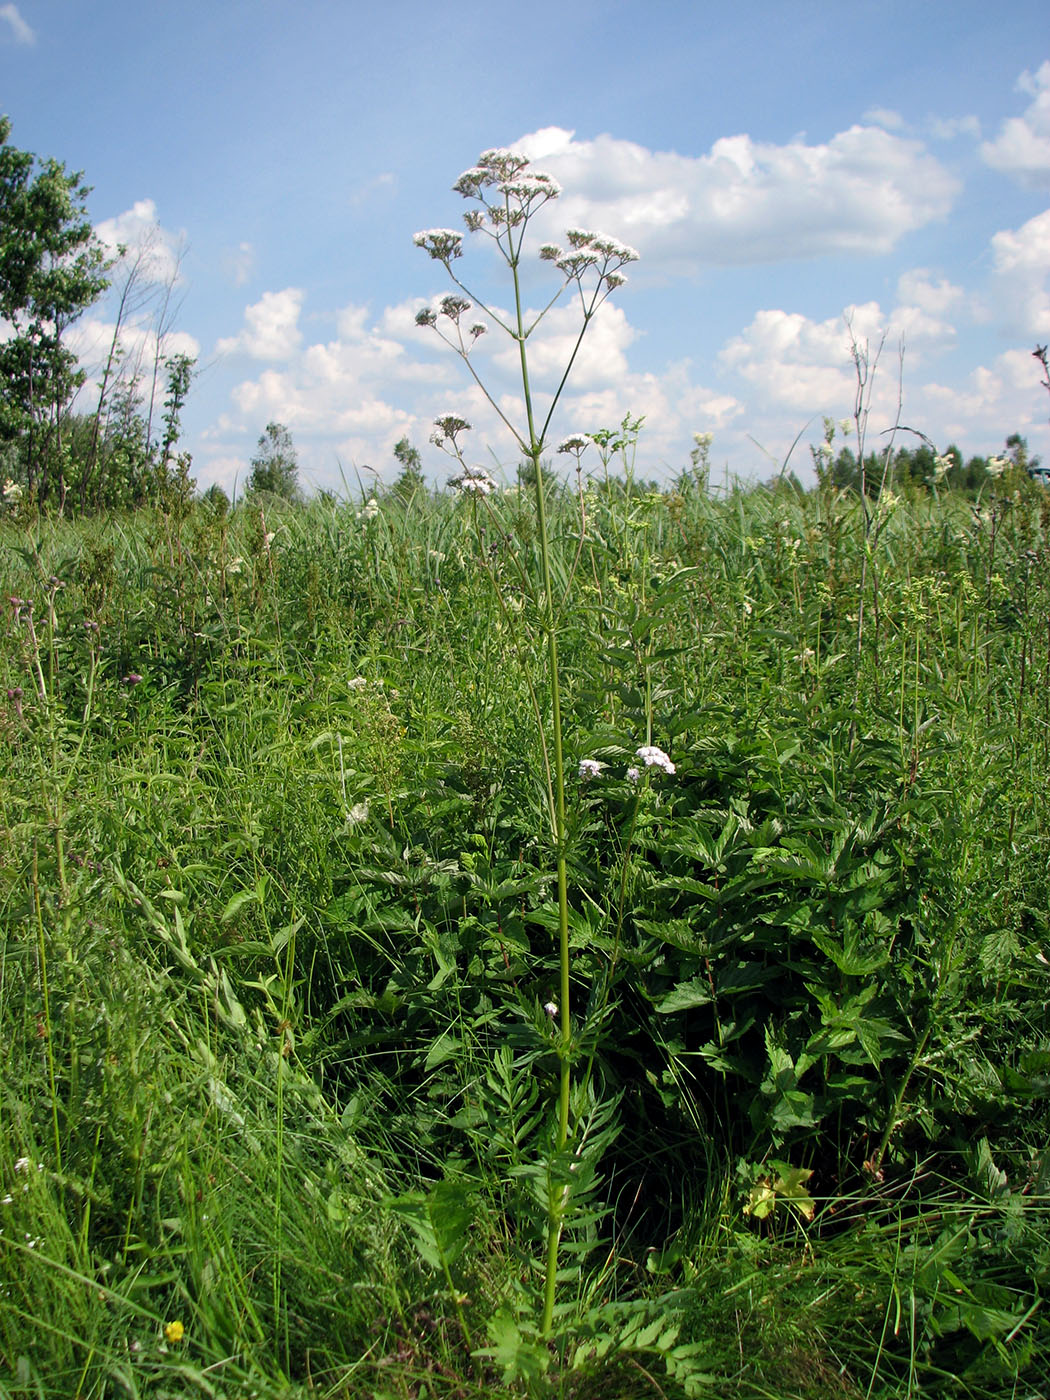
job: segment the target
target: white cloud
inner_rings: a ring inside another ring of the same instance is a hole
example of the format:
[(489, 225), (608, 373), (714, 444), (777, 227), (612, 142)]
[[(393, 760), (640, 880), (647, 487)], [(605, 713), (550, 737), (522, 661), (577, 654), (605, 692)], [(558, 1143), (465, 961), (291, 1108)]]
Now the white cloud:
[(247, 456), (227, 455), (205, 456), (200, 462), (194, 460), (194, 474), (199, 489), (203, 490), (213, 484), (219, 485), (230, 498), (243, 492), (251, 472), (250, 462)]
[(867, 110), (863, 115), (864, 120), (891, 130), (899, 130), (904, 127), (905, 123), (901, 114), (895, 110), (876, 106)]
[[(153, 381), (154, 368), (158, 363), (155, 416), (159, 418), (158, 404), (164, 399), (166, 376), (163, 361), (177, 355), (185, 355), (194, 361), (200, 357), (200, 343), (187, 332), (177, 331), (164, 333), (158, 342), (156, 326), (147, 320), (131, 321), (121, 324), (119, 336), (120, 358), (111, 368), (109, 391), (111, 395), (117, 378), (125, 383), (137, 378), (143, 400), (148, 399)], [(77, 355), (89, 378), (79, 392), (78, 409), (91, 412), (97, 405), (101, 379), (108, 361), (117, 327), (115, 321), (89, 315), (75, 322), (66, 333), (66, 343)]]
[(1050, 60), (1046, 60), (1034, 75), (1026, 71), (1018, 81), (1017, 88), (1033, 98), (1023, 116), (1008, 119), (1003, 123), (995, 140), (983, 143), (979, 148), (982, 158), (993, 167), (1015, 177), (1022, 185), (1041, 189), (1050, 188)]
[(1030, 351), (1011, 349), (996, 357), (990, 366), (979, 365), (959, 384), (931, 382), (921, 386), (919, 401), (929, 419), (937, 424), (941, 445), (956, 439), (970, 444), (970, 450), (988, 452), (1001, 447), (1007, 435), (1015, 431), (1027, 436), (1034, 449), (1040, 448), (1037, 436), (1045, 430), (1044, 400), (1040, 397), (1038, 373)]
[(891, 315), (893, 334), (902, 336), (910, 356), (920, 361), (927, 353), (948, 348), (955, 341), (955, 327), (946, 317), (947, 312), (966, 309), (967, 297), (963, 289), (942, 277), (936, 280), (928, 270), (919, 268), (905, 272), (898, 280), (896, 306)]
[(992, 282), (996, 318), (1010, 334), (1050, 339), (1050, 291), (1047, 286), (1050, 275), (1050, 209), (1028, 220), (1018, 230), (1006, 230), (996, 233), (991, 240), (994, 263)]
[[(386, 307), (373, 318), (366, 307), (351, 304), (338, 312), (336, 337), (301, 347), (284, 366), (268, 368), (232, 390), (232, 410), (212, 436), (215, 452), (223, 453), (271, 419), (285, 423), (295, 435), (304, 480), (316, 485), (340, 486), (338, 462), (349, 472), (369, 464), (385, 476), (397, 472), (391, 449), (406, 434), (422, 451), (427, 472), (441, 482), (453, 466), (428, 440), (437, 414), (455, 409), (475, 425), (464, 444), (469, 460), (498, 465), (512, 479), (519, 455), (512, 433), (449, 349), (415, 325), (414, 314), (424, 303), (417, 300)], [(722, 428), (739, 416), (742, 406), (732, 394), (696, 383), (686, 361), (658, 374), (632, 371), (626, 352), (637, 334), (620, 308), (608, 304), (597, 314), (576, 361), (572, 379), (550, 428), (554, 440), (575, 429), (588, 430), (618, 425), (626, 412), (647, 417), (643, 451), (650, 470), (680, 470), (687, 461), (693, 431)], [(530, 340), (530, 366), (536, 406), (541, 422), (574, 343), (579, 322), (570, 310), (558, 308), (550, 316), (548, 335)], [(511, 424), (524, 429), (519, 363), (514, 347), (495, 329), (475, 349), (478, 371)]]
[[(109, 353), (116, 327), (116, 322), (93, 317), (79, 319), (66, 333), (66, 341), (91, 374), (100, 371)], [(144, 372), (147, 367), (151, 368), (156, 356), (158, 340), (155, 328), (148, 324), (125, 323), (120, 330), (119, 340), (123, 350), (123, 364), (126, 372)], [(199, 356), (200, 344), (190, 333), (178, 331), (164, 334), (161, 346), (162, 358), (185, 354), (195, 359)]]
[(372, 203), (378, 195), (392, 195), (397, 189), (397, 178), (392, 172), (383, 172), (372, 179), (355, 188), (350, 195), (350, 202), (352, 206), (357, 207)]
[(173, 284), (178, 280), (185, 236), (163, 228), (158, 220), (155, 201), (144, 198), (116, 217), (103, 221), (96, 226), (95, 233), (111, 257), (117, 257), (120, 246), (126, 250), (122, 259), (125, 269), (135, 268), (137, 278), (141, 283), (154, 285)]
[(823, 144), (809, 145), (800, 138), (780, 146), (756, 141), (746, 134), (722, 138), (700, 157), (657, 151), (607, 135), (577, 142), (573, 132), (554, 126), (524, 136), (514, 144), (571, 190), (544, 217), (551, 228), (575, 225), (604, 228), (638, 247), (647, 263), (689, 273), (709, 264), (746, 264), (847, 253), (880, 254), (888, 251), (908, 232), (949, 213), (959, 182), (927, 152), (923, 145), (874, 126), (853, 126)]
[[(968, 309), (964, 292), (943, 280), (934, 280), (922, 269), (902, 275), (898, 290), (901, 300), (888, 314), (875, 301), (848, 310), (854, 333), (873, 365), (868, 442), (878, 451), (897, 418), (899, 396), (903, 405), (902, 420), (929, 435), (941, 447), (960, 441), (968, 452), (997, 450), (1011, 430), (1030, 435), (1037, 451), (1045, 430), (1030, 350), (1009, 349), (986, 365), (978, 365), (960, 383), (945, 383), (918, 372), (924, 357), (911, 351), (914, 342), (930, 348), (950, 348), (953, 328), (940, 318), (950, 309)], [(815, 422), (823, 414), (836, 418), (852, 416), (858, 386), (845, 317), (815, 322), (802, 315), (772, 308), (759, 313), (745, 330), (726, 344), (720, 358), (724, 370), (753, 386), (744, 421), (756, 436), (770, 435), (766, 444), (782, 454), (806, 416)], [(914, 445), (909, 434), (900, 431), (894, 440), (896, 446)], [(903, 326), (905, 353), (899, 360), (897, 335)]]
[[(620, 306), (606, 302), (595, 314), (573, 363), (572, 385), (578, 393), (624, 378), (628, 371), (626, 350), (637, 335)], [(530, 381), (535, 392), (553, 393), (568, 363), (579, 336), (581, 321), (576, 306), (568, 305), (548, 311), (541, 327), (529, 341), (529, 359)], [(515, 379), (520, 375), (520, 356), (517, 344), (496, 330), (490, 335), (495, 344), (492, 361), (506, 375)], [(537, 308), (526, 311), (526, 322), (535, 319)]]
[(225, 275), (234, 286), (241, 287), (248, 281), (255, 264), (255, 251), (251, 242), (243, 241), (234, 247), (228, 248), (222, 253), (222, 266)]
[(216, 350), (217, 355), (244, 354), (256, 359), (271, 360), (287, 360), (299, 347), (302, 337), (298, 324), (304, 293), (300, 288), (290, 287), (281, 291), (264, 293), (259, 301), (245, 308), (245, 325), (237, 335), (219, 340)]
[(935, 118), (930, 121), (929, 130), (932, 137), (938, 140), (953, 140), (961, 136), (967, 136), (976, 139), (980, 139), (981, 129), (979, 119), (972, 114), (956, 118)]
[(28, 45), (34, 44), (36, 37), (34, 32), (21, 15), (17, 6), (12, 3), (0, 5), (0, 18), (10, 26), (14, 40), (18, 43)]
[[(815, 322), (801, 314), (777, 309), (760, 310), (749, 326), (726, 344), (719, 356), (720, 364), (758, 389), (763, 400), (804, 414), (834, 413), (837, 407), (852, 401), (856, 381), (850, 354), (850, 336), (845, 315)], [(857, 343), (868, 342), (874, 352), (883, 337), (884, 318), (877, 302), (847, 309)]]

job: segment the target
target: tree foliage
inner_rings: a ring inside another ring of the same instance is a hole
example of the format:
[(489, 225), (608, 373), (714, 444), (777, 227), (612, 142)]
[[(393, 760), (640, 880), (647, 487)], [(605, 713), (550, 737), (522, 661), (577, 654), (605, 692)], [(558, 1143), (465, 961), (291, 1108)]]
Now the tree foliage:
[(0, 348), (0, 440), (19, 442), (27, 486), (41, 500), (53, 497), (62, 504), (68, 487), (66, 445), (63, 440), (66, 414), (75, 394), (85, 377), (64, 338), (70, 326), (106, 290), (109, 263), (86, 212), (87, 188), (80, 173), (71, 173), (57, 160), (38, 161), (36, 156), (10, 145), (10, 120), (0, 117), (0, 314), (13, 331)]
[(301, 503), (303, 495), (298, 479), (298, 460), (291, 434), (286, 425), (270, 421), (258, 441), (256, 452), (251, 461), (251, 474), (249, 480), (249, 491), (253, 494), (264, 493), (279, 497), (291, 503)]

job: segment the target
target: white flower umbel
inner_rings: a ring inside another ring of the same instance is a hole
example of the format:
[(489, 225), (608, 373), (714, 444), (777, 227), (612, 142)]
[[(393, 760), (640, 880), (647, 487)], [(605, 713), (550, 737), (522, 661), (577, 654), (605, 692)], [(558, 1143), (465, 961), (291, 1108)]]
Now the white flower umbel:
[(414, 245), (427, 251), (432, 258), (448, 265), (451, 260), (461, 256), (463, 235), (457, 231), (446, 229), (431, 229), (418, 232), (413, 236)]
[(581, 780), (586, 781), (600, 776), (602, 769), (604, 765), (599, 761), (593, 759), (585, 758), (580, 760), (578, 768), (578, 775)]
[(657, 746), (651, 745), (640, 746), (636, 751), (636, 757), (642, 760), (646, 767), (656, 767), (668, 774), (673, 775), (676, 770), (674, 764), (663, 750)]

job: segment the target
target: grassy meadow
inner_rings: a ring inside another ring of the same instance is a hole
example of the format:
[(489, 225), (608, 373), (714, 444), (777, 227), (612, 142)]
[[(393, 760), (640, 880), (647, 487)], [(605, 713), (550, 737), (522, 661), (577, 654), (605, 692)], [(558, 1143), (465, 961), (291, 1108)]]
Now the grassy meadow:
[[(613, 473), (547, 489), (545, 529), (556, 607), (566, 837), (551, 837), (552, 691), (535, 504), (531, 492), (380, 494), (377, 503), (265, 501), (63, 522), (7, 512), (0, 522), (2, 592), (0, 956), (0, 1395), (15, 1397), (470, 1397), (522, 1395), (870, 1400), (894, 1396), (1039, 1397), (1050, 1394), (1050, 1038), (1047, 1019), (1050, 718), (1050, 495), (1014, 471), (981, 492), (884, 492), (868, 521), (855, 493), (789, 484), (710, 491), (694, 472), (659, 491)], [(568, 1026), (559, 964), (557, 860), (567, 870)], [(570, 1070), (569, 1140), (555, 1128), (562, 1065)]]

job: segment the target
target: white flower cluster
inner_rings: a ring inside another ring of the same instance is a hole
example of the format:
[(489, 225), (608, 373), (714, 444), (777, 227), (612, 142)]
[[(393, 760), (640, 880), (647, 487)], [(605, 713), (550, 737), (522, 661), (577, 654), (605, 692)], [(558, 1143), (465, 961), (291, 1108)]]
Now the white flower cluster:
[(465, 494), (472, 494), (476, 496), (489, 496), (498, 489), (497, 484), (491, 476), (481, 468), (464, 466), (461, 472), (447, 480), (449, 486), (460, 491)]
[(635, 249), (602, 233), (574, 228), (568, 230), (566, 235), (571, 251), (566, 252), (555, 244), (544, 244), (540, 250), (540, 260), (551, 261), (570, 280), (578, 281), (593, 268), (607, 290), (613, 290), (625, 284), (627, 279), (620, 270), (624, 265), (638, 260), (640, 255)]
[(578, 770), (578, 775), (581, 780), (586, 781), (599, 776), (604, 765), (599, 761), (593, 759), (585, 758), (580, 760)]
[(3, 483), (2, 492), (3, 500), (10, 504), (16, 504), (23, 498), (23, 489), (21, 485), (10, 478), (6, 478)]
[(954, 458), (949, 454), (944, 455), (937, 455), (934, 460), (933, 479), (935, 483), (939, 483), (943, 481), (947, 474), (954, 466)]
[(457, 231), (446, 229), (431, 229), (418, 232), (413, 237), (414, 244), (428, 252), (431, 258), (442, 262), (447, 266), (450, 261), (461, 256), (463, 235)]
[(449, 411), (437, 416), (434, 420), (435, 431), (431, 436), (431, 442), (438, 446), (442, 445), (446, 440), (454, 441), (458, 433), (470, 430), (472, 426), (470, 422), (457, 413)]
[(636, 755), (646, 767), (656, 767), (672, 776), (676, 770), (674, 764), (662, 749), (653, 745), (640, 746), (636, 751)]
[(1001, 456), (992, 456), (987, 461), (987, 472), (992, 478), (997, 479), (1003, 475), (1011, 464), (1008, 458)]

